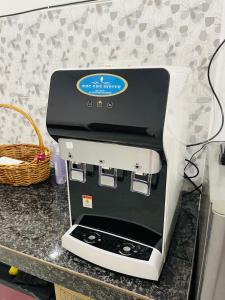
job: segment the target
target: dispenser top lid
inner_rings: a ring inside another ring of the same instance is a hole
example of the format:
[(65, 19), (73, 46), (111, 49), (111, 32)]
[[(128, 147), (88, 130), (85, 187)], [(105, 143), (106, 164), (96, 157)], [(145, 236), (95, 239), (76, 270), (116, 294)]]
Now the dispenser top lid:
[(166, 108), (170, 77), (169, 72), (163, 68), (130, 68), (128, 69), (97, 69), (59, 70), (53, 73), (51, 78), (47, 117), (47, 125), (49, 133), (56, 139), (60, 137), (74, 138), (114, 142), (125, 144), (144, 146), (152, 144), (162, 144), (162, 138)]

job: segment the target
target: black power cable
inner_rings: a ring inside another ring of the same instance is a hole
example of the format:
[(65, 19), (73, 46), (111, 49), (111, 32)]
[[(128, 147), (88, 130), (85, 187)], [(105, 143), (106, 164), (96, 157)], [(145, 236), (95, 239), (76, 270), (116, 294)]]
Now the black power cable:
[[(192, 154), (192, 155), (189, 160), (191, 163), (192, 161), (192, 160), (197, 153), (198, 153), (205, 148), (208, 144), (215, 143), (225, 143), (225, 141), (210, 141), (202, 145), (202, 147)], [(186, 170), (189, 165), (189, 162), (185, 167), (184, 171)]]
[[(184, 194), (187, 195), (192, 193), (198, 190), (201, 194), (200, 187), (201, 189), (202, 185), (197, 186), (191, 179), (192, 179), (198, 176), (199, 174), (199, 170), (198, 166), (191, 160), (194, 158), (196, 154), (203, 150), (208, 144), (215, 143), (225, 143), (225, 141), (210, 141), (202, 145), (202, 147), (195, 152), (194, 152), (190, 158), (191, 159), (189, 159), (184, 160), (188, 162), (184, 169), (184, 178), (188, 180), (194, 187), (195, 188), (191, 191)], [(197, 171), (197, 173), (196, 174), (192, 176), (188, 176), (185, 171), (188, 169), (186, 168), (190, 165), (191, 165), (195, 167)]]
[[(198, 187), (196, 184), (196, 186), (192, 191), (188, 192), (185, 193), (184, 196), (189, 195), (195, 192), (196, 191), (198, 191), (201, 196), (202, 191), (201, 193), (202, 184), (201, 183)], [(193, 180), (191, 183), (193, 184)]]
[(196, 168), (197, 173), (196, 174), (192, 176), (187, 176), (191, 179), (197, 177), (199, 174), (199, 169), (197, 165), (195, 163), (188, 159), (186, 159), (184, 160), (188, 162), (189, 163), (185, 166), (184, 171), (185, 173), (186, 170), (188, 165), (190, 164)]
[[(188, 180), (194, 187), (194, 189), (192, 191), (184, 193), (186, 194), (184, 195), (189, 195), (196, 191), (198, 191), (201, 195), (201, 190), (202, 184), (198, 186), (196, 185), (192, 179), (198, 176), (199, 174), (199, 169), (197, 165), (193, 162), (190, 160), (186, 159), (185, 161), (186, 161), (189, 163), (185, 166), (184, 171), (184, 178)], [(187, 167), (190, 164), (195, 167), (197, 172), (196, 174), (192, 176), (188, 176), (185, 171)]]
[(29, 13), (46, 9), (52, 9), (59, 8), (72, 5), (83, 4), (87, 3), (96, 2), (100, 0), (79, 0), (77, 1), (72, 1), (68, 3), (61, 4), (48, 6), (48, 5), (34, 9), (23, 11), (15, 13), (4, 15), (0, 15), (0, 18), (7, 17), (15, 16), (23, 14), (25, 14)]
[(221, 124), (219, 130), (211, 137), (204, 141), (187, 145), (187, 147), (191, 147), (199, 145), (205, 144), (217, 137), (222, 130), (224, 125), (224, 111), (220, 100), (213, 86), (210, 75), (211, 67), (214, 60), (214, 59), (218, 53), (225, 43), (225, 39), (224, 39), (215, 51), (210, 60), (207, 72), (208, 80), (210, 87), (215, 97), (219, 107), (221, 114)]
[[(211, 58), (209, 64), (207, 72), (207, 74), (209, 85), (215, 97), (219, 107), (221, 114), (221, 124), (217, 132), (211, 137), (204, 141), (187, 145), (187, 147), (191, 147), (195, 146), (202, 145), (202, 147), (192, 154), (191, 158), (189, 160), (185, 160), (189, 163), (185, 166), (184, 171), (184, 178), (188, 180), (194, 187), (194, 189), (190, 192), (189, 192), (184, 195), (190, 194), (196, 191), (199, 191), (201, 195), (201, 190), (202, 184), (198, 186), (191, 180), (199, 175), (199, 169), (196, 164), (192, 161), (196, 154), (203, 150), (208, 144), (217, 142), (217, 143), (221, 142), (221, 143), (225, 141), (213, 141), (214, 138), (217, 137), (222, 130), (224, 125), (224, 111), (220, 100), (213, 86), (210, 75), (211, 67), (214, 60), (216, 56), (225, 43), (225, 39), (224, 39), (217, 48)], [(193, 176), (188, 176), (185, 171), (189, 165), (191, 165), (195, 167), (197, 171), (197, 173)]]

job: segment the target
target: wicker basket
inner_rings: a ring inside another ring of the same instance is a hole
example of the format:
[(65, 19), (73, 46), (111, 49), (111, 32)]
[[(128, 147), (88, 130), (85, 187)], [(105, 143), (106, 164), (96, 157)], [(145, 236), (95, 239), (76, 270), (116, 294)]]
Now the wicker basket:
[(36, 133), (38, 137), (39, 145), (25, 144), (4, 145), (0, 145), (0, 157), (4, 156), (24, 161), (24, 162), (19, 164), (5, 165), (0, 164), (0, 183), (13, 185), (16, 186), (26, 186), (38, 183), (45, 180), (49, 177), (50, 173), (50, 153), (49, 149), (44, 146), (42, 137), (40, 132), (33, 120), (29, 115), (19, 108), (12, 105), (6, 104), (0, 104), (0, 108), (6, 108), (11, 109), (20, 113), (29, 121)]

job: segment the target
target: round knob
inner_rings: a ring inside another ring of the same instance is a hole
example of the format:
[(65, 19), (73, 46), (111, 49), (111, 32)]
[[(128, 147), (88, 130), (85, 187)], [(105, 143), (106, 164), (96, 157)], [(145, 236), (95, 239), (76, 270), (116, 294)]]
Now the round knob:
[(96, 236), (95, 235), (92, 235), (88, 236), (88, 238), (91, 242), (92, 241), (96, 239)]
[(122, 246), (122, 247), (119, 251), (120, 254), (127, 256), (131, 255), (133, 251), (135, 248), (135, 246), (131, 244), (125, 244), (123, 245)]
[(127, 246), (124, 246), (123, 249), (124, 252), (128, 252), (127, 253), (131, 251), (131, 247)]
[(84, 242), (91, 244), (96, 242), (97, 240), (100, 236), (99, 234), (94, 232), (95, 233), (90, 232), (89, 234), (84, 237)]

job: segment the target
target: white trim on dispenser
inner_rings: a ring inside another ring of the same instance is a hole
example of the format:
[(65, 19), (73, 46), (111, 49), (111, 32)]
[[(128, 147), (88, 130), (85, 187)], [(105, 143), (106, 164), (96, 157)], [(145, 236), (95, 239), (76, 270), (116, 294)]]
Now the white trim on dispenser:
[(187, 137), (188, 122), (186, 104), (188, 101), (184, 88), (187, 83), (189, 71), (189, 68), (181, 68), (174, 72), (170, 72), (170, 83), (167, 104), (163, 135), (163, 145), (167, 163), (167, 180), (166, 184), (165, 209), (163, 235), (163, 241), (162, 254), (165, 259), (168, 250), (170, 241), (173, 231), (175, 221), (174, 218), (178, 203), (183, 181), (183, 172), (185, 164)]
[(127, 146), (109, 143), (96, 142), (73, 139), (65, 139), (59, 138), (59, 144), (60, 154), (62, 159), (70, 161), (76, 163), (82, 163), (94, 165), (98, 165), (104, 168), (112, 168), (125, 170), (138, 173), (157, 174), (161, 169), (161, 160), (159, 155), (157, 151), (137, 147)]
[(69, 175), (67, 161), (65, 161), (66, 166), (66, 170), (67, 176), (66, 174), (67, 178), (67, 188), (68, 200), (69, 214), (70, 222), (70, 226), (72, 226), (72, 221), (71, 206), (70, 201), (71, 201), (70, 197), (70, 193), (69, 180)]

